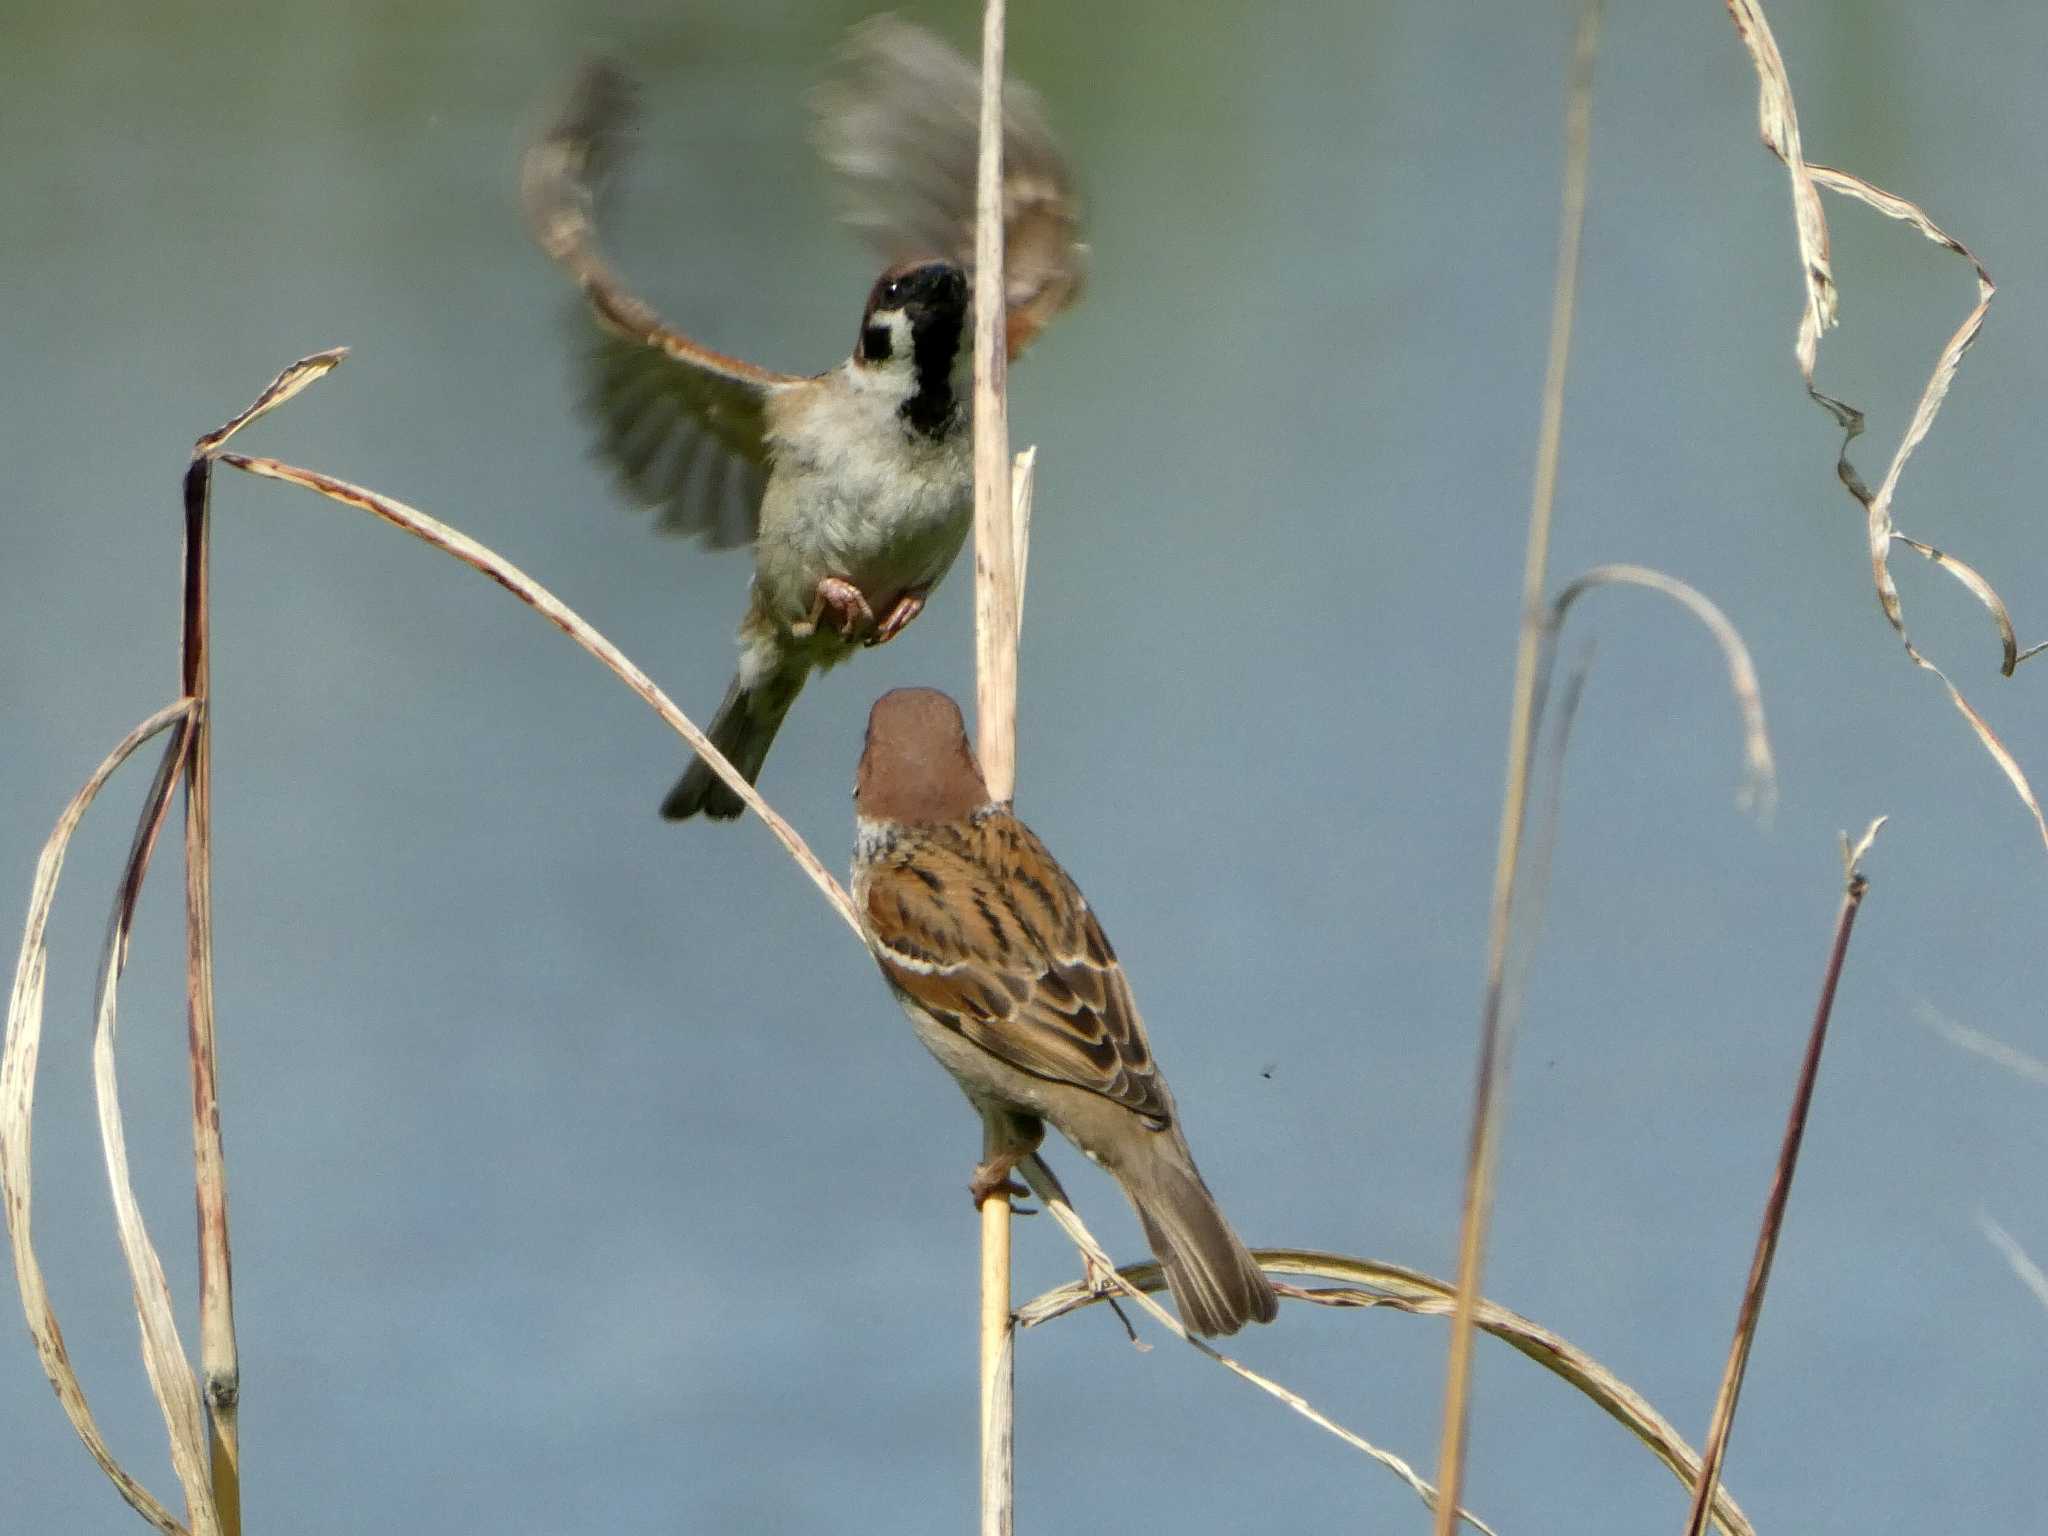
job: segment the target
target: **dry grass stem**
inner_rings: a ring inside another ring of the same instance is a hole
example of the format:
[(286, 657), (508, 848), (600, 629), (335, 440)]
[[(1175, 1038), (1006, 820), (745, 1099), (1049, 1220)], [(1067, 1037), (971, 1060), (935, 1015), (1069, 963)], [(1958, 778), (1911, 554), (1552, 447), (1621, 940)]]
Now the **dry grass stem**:
[(290, 400), (345, 361), (351, 349), (343, 345), (307, 355), (284, 368), (246, 409), (220, 427), (198, 439), (193, 452), (194, 461), (209, 457), (242, 429)]
[(270, 459), (223, 452), (221, 461), (252, 474), (296, 485), (367, 512), (446, 553), (492, 579), (555, 626), (615, 674), (700, 755), (760, 818), (857, 936), (862, 932), (848, 894), (789, 823), (772, 809), (661, 689), (612, 643), (542, 585), (488, 548), (418, 509), (337, 478)]
[(1767, 819), (1776, 800), (1777, 780), (1759, 679), (1749, 652), (1738, 630), (1717, 605), (1689, 584), (1656, 570), (1632, 564), (1614, 563), (1591, 568), (1562, 589), (1550, 607), (1550, 626), (1553, 636), (1560, 632), (1575, 601), (1586, 592), (1601, 586), (1633, 585), (1657, 592), (1678, 603), (1700, 620), (1721, 648), (1728, 671), (1730, 688), (1742, 718), (1745, 770), (1737, 804)]
[[(694, 750), (703, 755), (754, 811), (862, 943), (867, 946), (849, 895), (795, 829), (748, 784), (666, 694), (609, 640), (533, 578), (485, 546), (422, 511), (374, 491), (328, 475), (266, 458), (223, 452), (221, 461), (251, 474), (292, 484), (369, 513), (481, 572), (530, 607), (613, 672)], [(1023, 494), (1029, 496), (1029, 475), (1022, 480)]]
[[(182, 698), (143, 721), (99, 765), (61, 813), (39, 859), (9, 1005), (4, 1053), (0, 1053), (0, 1176), (13, 1259), (29, 1330), (51, 1386), (81, 1441), (126, 1502), (165, 1536), (184, 1536), (185, 1527), (118, 1463), (94, 1419), (69, 1356), (32, 1242), (32, 1131), (35, 1081), (43, 1015), (47, 928), (71, 836), (102, 788), (127, 759), (160, 732), (175, 728), (144, 813), (111, 924), (109, 953), (116, 956), (125, 949), (127, 916), (140, 883), (141, 869), (184, 754), (195, 704)], [(189, 1474), (204, 1461), (203, 1437), (198, 1430), (198, 1398), (188, 1368), (168, 1369), (156, 1351), (166, 1338), (175, 1349), (175, 1329), (164, 1332), (169, 1305), (152, 1306), (141, 1278), (153, 1268), (160, 1286), (161, 1272), (151, 1257), (136, 1275), (136, 1295), (152, 1382), (173, 1437), (173, 1461), (186, 1490), (196, 1529), (205, 1531), (212, 1505), (203, 1484), (194, 1499)], [(104, 976), (101, 1023), (111, 1045), (111, 974)], [(114, 1145), (109, 1145), (109, 1164), (119, 1202), (125, 1181), (115, 1170)], [(105, 1088), (111, 1088), (111, 1055), (107, 1056)], [(102, 1109), (112, 1101), (103, 1088)], [(138, 1222), (134, 1231), (146, 1248)]]
[[(1903, 543), (1947, 569), (1989, 612), (2000, 635), (2004, 675), (2045, 646), (2019, 650), (2007, 608), (1987, 581), (1970, 566), (1926, 544), (1897, 533), (1891, 507), (1904, 466), (1932, 426), (1965, 354), (1978, 337), (1996, 286), (1986, 268), (1965, 245), (1943, 230), (1918, 206), (1849, 173), (1810, 163), (1804, 157), (1788, 74), (1760, 4), (1753, 0), (1727, 0), (1728, 10), (1759, 78), (1759, 125), (1764, 143), (1785, 165), (1791, 185), (1806, 305), (1798, 331), (1795, 353), (1808, 395), (1832, 415), (1845, 434), (1837, 458), (1837, 475), (1865, 512), (1868, 555), (1881, 608), (1912, 663), (1935, 677), (2032, 816), (2044, 845), (2048, 847), (2048, 820), (2018, 760), (1944, 672), (1917, 649), (1908, 632), (1888, 561), (1893, 543)], [(1870, 491), (1846, 455), (1865, 426), (1861, 411), (1817, 389), (1815, 371), (1820, 336), (1837, 321), (1838, 297), (1828, 258), (1828, 233), (1819, 193), (1822, 188), (1861, 202), (1890, 218), (1908, 223), (1925, 237), (1969, 263), (1976, 281), (1977, 302), (1944, 345), (1876, 492)]]
[[(43, 938), (68, 842), (78, 822), (110, 775), (150, 737), (176, 726), (119, 890), (100, 987), (95, 1065), (102, 1131), (123, 1245), (133, 1274), (147, 1370), (171, 1433), (173, 1465), (184, 1487), (193, 1536), (234, 1536), (239, 1526), (239, 1468), (235, 1440), (236, 1373), (226, 1235), (225, 1186), (213, 1073), (209, 867), (210, 816), (204, 789), (188, 779), (188, 968), (200, 1213), (205, 1403), (178, 1343), (168, 1290), (131, 1189), (114, 1066), (115, 998), (135, 897), (177, 781), (207, 761), (194, 744), (204, 733), (203, 695), (169, 705), (136, 728), (97, 770), (60, 818), (38, 869), (0, 1064), (0, 1177), (25, 1313), (46, 1372), (80, 1438), (127, 1502), (167, 1536), (187, 1536), (187, 1527), (119, 1465), (96, 1424), (68, 1356), (31, 1242), (30, 1135), (46, 966)], [(249, 409), (198, 442), (184, 485), (187, 529), (182, 677), (202, 690), (207, 680), (207, 527), (212, 463), (217, 459), (251, 474), (291, 483), (380, 517), (490, 577), (599, 659), (720, 772), (775, 835), (857, 936), (860, 926), (845, 890), (797, 834), (723, 759), (696, 727), (633, 662), (552, 593), (496, 553), (417, 509), (337, 478), (270, 459), (223, 451), (233, 433), (291, 398), (344, 360), (346, 348), (305, 357), (282, 372)], [(1018, 455), (1008, 566), (1021, 576), (1030, 500), (1032, 453)], [(1006, 1392), (998, 1408), (1006, 1479), (1009, 1407)], [(1000, 1378), (1008, 1381), (1007, 1295)]]
[(1836, 993), (1858, 911), (1869, 885), (1860, 867), (1884, 821), (1877, 817), (1852, 847), (1844, 837), (1844, 889), (1833, 931), (1820, 992), (1738, 1316), (1738, 1321), (1714, 1407), (1686, 1528), (1687, 1536), (1701, 1536), (1718, 1483), (1798, 1160)]
[[(1437, 1490), (1402, 1458), (1375, 1445), (1329, 1418), (1296, 1392), (1251, 1369), (1186, 1331), (1183, 1325), (1147, 1293), (1164, 1288), (1163, 1276), (1155, 1263), (1119, 1270), (1073, 1209), (1056, 1175), (1035, 1155), (1017, 1166), (1027, 1183), (1080, 1251), (1088, 1280), (1041, 1295), (1018, 1312), (1018, 1326), (1034, 1326), (1098, 1300), (1112, 1302), (1112, 1293), (1124, 1294), (1163, 1327), (1200, 1352), (1396, 1474), (1432, 1510), (1439, 1508)], [(1468, 1510), (1459, 1509), (1458, 1518), (1491, 1536), (1491, 1528)]]
[(294, 397), (343, 361), (347, 349), (337, 348), (310, 355), (285, 368), (243, 412), (196, 441), (183, 483), (184, 531), (180, 663), (182, 692), (197, 705), (186, 745), (185, 870), (188, 1033), (198, 1250), (201, 1373), (204, 1383), (213, 1494), (223, 1536), (240, 1536), (239, 1359), (234, 1322), (231, 1248), (219, 1100), (213, 977), (210, 680), (210, 502), (214, 456), (238, 431)]
[[(1000, 1330), (995, 1360), (984, 1364), (981, 1373), (982, 1444), (981, 1449), (981, 1530), (1009, 1532), (1014, 1520), (1014, 1390), (1014, 1332), (1005, 1313), (1005, 1326)], [(1003, 1296), (1007, 1304), (1008, 1290), (1007, 1226), (1000, 1256), (1003, 1264)], [(991, 1247), (983, 1246), (984, 1264), (995, 1262)]]
[(115, 1057), (118, 982), (126, 962), (133, 916), (151, 856), (168, 811), (171, 794), (190, 756), (191, 742), (203, 723), (204, 701), (194, 698), (184, 727), (165, 753), (143, 810), (113, 906), (97, 987), (96, 1027), (92, 1054), (99, 1127), (120, 1240), (141, 1327), (142, 1354), (151, 1389), (165, 1421), (172, 1465), (183, 1489), (193, 1536), (219, 1536), (224, 1530), (214, 1488), (208, 1419), (194, 1375), (178, 1337), (174, 1306), (158, 1252), (150, 1240), (132, 1183), (119, 1101)]
[[(1608, 1368), (1540, 1324), (1487, 1300), (1476, 1311), (1477, 1326), (1573, 1386), (1630, 1432), (1689, 1489), (1695, 1480), (1700, 1458), (1666, 1417)], [(1283, 1284), (1279, 1290), (1285, 1299), (1326, 1307), (1388, 1310), (1415, 1316), (1448, 1317), (1454, 1308), (1455, 1288), (1448, 1282), (1407, 1267), (1340, 1254), (1305, 1249), (1257, 1249), (1254, 1257), (1271, 1273), (1340, 1281), (1340, 1289), (1313, 1289)], [(1082, 1280), (1047, 1292), (1018, 1308), (1020, 1327), (1035, 1327), (1109, 1298), (1104, 1284)], [(1731, 1536), (1755, 1536), (1747, 1517), (1723, 1488), (1715, 1497), (1716, 1524)], [(1165, 1284), (1157, 1264), (1148, 1262), (1115, 1271), (1123, 1282), (1151, 1294)]]
[(1564, 392), (1576, 299), (1589, 165), (1592, 79), (1602, 8), (1599, 0), (1582, 0), (1566, 91), (1565, 151), (1558, 250), (1537, 462), (1533, 480), (1507, 751), (1507, 766), (1490, 909), (1487, 966), (1458, 1258), (1458, 1308), (1450, 1331), (1437, 1481), (1444, 1493), (1435, 1518), (1435, 1536), (1452, 1536), (1466, 1449), (1474, 1320), (1483, 1269), (1498, 1129), (1498, 1108), (1512, 1022), (1512, 1002), (1505, 990), (1517, 865), (1523, 840), (1536, 723), (1535, 708), (1545, 630), (1542, 599), (1547, 580), (1549, 542), (1561, 441)]
[[(423, 540), (493, 579), (548, 620), (617, 675), (720, 773), (771, 831), (858, 937), (862, 930), (848, 894), (795, 830), (728, 764), (696, 726), (629, 658), (546, 588), (494, 552), (420, 510), (338, 478), (265, 458), (222, 452), (220, 460), (252, 474), (293, 484), (369, 513)], [(989, 1229), (1002, 1225), (1002, 1249), (985, 1254), (987, 1266), (999, 1266), (1004, 1279), (1000, 1309), (986, 1310), (999, 1323), (984, 1326), (984, 1404), (992, 1436), (984, 1451), (1007, 1466), (1009, 1458), (1009, 1338), (1007, 1205), (990, 1201), (983, 1209), (984, 1242), (990, 1243)], [(997, 570), (1021, 571), (1021, 533), (1012, 535), (1011, 526), (1028, 527), (1032, 456), (1028, 449), (1006, 494), (1016, 497), (1017, 510), (999, 535), (1014, 558), (993, 562)], [(1014, 737), (1015, 621), (1010, 622), (1009, 707), (991, 707), (986, 680), (978, 697), (986, 747), (988, 723), (1003, 718)], [(1008, 1520), (1007, 1471), (986, 1485), (1004, 1521)], [(1017, 591), (1014, 578), (1004, 577), (1012, 594)], [(978, 579), (984, 561), (977, 555)], [(1017, 612), (1014, 596), (1008, 611)]]
[[(998, 802), (1012, 799), (1015, 785), (1018, 658), (1021, 618), (1022, 535), (1013, 512), (1007, 407), (1006, 292), (1004, 277), (1004, 94), (1006, 10), (1004, 0), (984, 0), (974, 274), (974, 558), (978, 757), (990, 794)], [(981, 1536), (1008, 1536), (1013, 1527), (1013, 1333), (1010, 1308), (1011, 1210), (1007, 1196), (983, 1201), (980, 1208), (979, 1368), (982, 1482)]]
[(1540, 684), (1536, 712), (1538, 723), (1549, 718), (1548, 741), (1538, 765), (1537, 782), (1541, 782), (1540, 811), (1527, 836), (1519, 862), (1515, 934), (1503, 975), (1507, 996), (1525, 996), (1527, 976), (1542, 930), (1550, 875), (1562, 812), (1564, 778), (1570, 740), (1591, 668), (1591, 647), (1570, 670), (1554, 713), (1548, 709), (1548, 674), (1554, 655), (1554, 645), (1545, 652), (1545, 680)]
[(998, 802), (1012, 799), (1015, 784), (1017, 652), (1020, 611), (1018, 551), (1012, 526), (1011, 469), (1007, 415), (1006, 291), (1004, 282), (1003, 119), (1005, 0), (986, 0), (983, 19), (982, 84), (974, 285), (974, 546), (978, 756), (991, 794)]

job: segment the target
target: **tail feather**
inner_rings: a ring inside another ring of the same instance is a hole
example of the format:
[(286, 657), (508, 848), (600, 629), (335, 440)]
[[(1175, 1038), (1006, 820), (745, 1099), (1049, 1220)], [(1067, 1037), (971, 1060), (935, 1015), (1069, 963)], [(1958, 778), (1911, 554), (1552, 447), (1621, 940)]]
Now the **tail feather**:
[(1245, 1322), (1273, 1322), (1279, 1303), (1273, 1288), (1229, 1224), (1181, 1144), (1177, 1147), (1163, 1146), (1139, 1168), (1121, 1169), (1121, 1180), (1188, 1329), (1207, 1337), (1234, 1334)]
[[(750, 784), (756, 782), (776, 734), (803, 685), (808, 669), (785, 669), (772, 673), (749, 688), (735, 676), (706, 735)], [(663, 819), (684, 820), (701, 812), (713, 820), (730, 820), (743, 814), (746, 803), (700, 758), (695, 758), (660, 806)]]

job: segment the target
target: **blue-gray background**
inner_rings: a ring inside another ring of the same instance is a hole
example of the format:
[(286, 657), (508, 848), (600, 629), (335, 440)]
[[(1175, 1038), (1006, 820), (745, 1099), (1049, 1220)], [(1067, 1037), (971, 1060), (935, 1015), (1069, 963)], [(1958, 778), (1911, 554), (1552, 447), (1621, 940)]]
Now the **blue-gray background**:
[[(962, 1531), (972, 1518), (973, 1126), (844, 931), (757, 825), (665, 827), (652, 812), (683, 751), (633, 698), (492, 585), (352, 512), (227, 475), (216, 498), (219, 1011), (243, 1361), (250, 1530)], [(1451, 1268), (1524, 517), (1552, 270), (1567, 7), (1331, 4), (1284, 9), (1027, 5), (1013, 20), (1014, 67), (1041, 85), (1093, 198), (1094, 288), (1015, 374), (1014, 431), (1043, 449), (1022, 681), (1022, 806), (1089, 891), (1125, 957), (1212, 1181), (1246, 1236)], [(1615, 558), (1661, 565), (1721, 599), (1757, 652), (1785, 777), (1768, 830), (1737, 816), (1735, 718), (1705, 636), (1648, 596), (1599, 593), (1585, 614), (1598, 643), (1513, 1090), (1489, 1292), (1590, 1348), (1698, 1436), (1716, 1383), (1837, 896), (1836, 831), (1889, 811), (1728, 1472), (1765, 1531), (2037, 1525), (2048, 1318), (1978, 1231), (1979, 1208), (2048, 1251), (2043, 1090), (1944, 1043), (1927, 1008), (2040, 1053), (2045, 854), (2009, 789), (1881, 623), (1826, 419), (1801, 397), (1790, 351), (1799, 298), (1784, 176), (1756, 142), (1753, 76), (1718, 6), (1615, 9), (1599, 66), (1585, 283), (1565, 442), (1556, 573)], [(246, 441), (431, 508), (541, 576), (697, 711), (719, 696), (747, 566), (656, 539), (611, 499), (573, 410), (560, 282), (518, 228), (511, 170), (535, 105), (587, 46), (618, 48), (648, 77), (649, 124), (613, 230), (621, 268), (708, 341), (793, 370), (843, 357), (871, 268), (831, 217), (799, 107), (857, 5), (36, 6), (8, 0), (0, 59), (0, 404), (8, 500), (0, 517), (0, 865), (15, 913), (54, 813), (105, 748), (175, 688), (177, 479), (189, 445), (297, 354), (347, 342), (354, 359)], [(2048, 11), (1895, 3), (1776, 8), (1811, 153), (1922, 200), (2009, 284), (1898, 504), (1902, 524), (1989, 572), (2033, 639), (2048, 622), (2036, 458), (2048, 243), (2038, 190)], [(1383, 1473), (1179, 1347), (1135, 1354), (1099, 1313), (1023, 1339), (1018, 1370), (1021, 1529), (1423, 1528), (1420, 1508)], [(115, 1447), (163, 1493), (174, 1491), (138, 1366), (88, 1106), (85, 997), (136, 774), (80, 837), (58, 915), (38, 1127), (38, 1235), (67, 1334)], [(1507, 1532), (1671, 1529), (1684, 1496), (1609, 1420), (1519, 1356), (1482, 1349), (1470, 1501)], [(1900, 227), (1831, 203), (1846, 323), (1823, 354), (1823, 382), (1873, 410), (1872, 478), (1971, 288), (1965, 268)], [(955, 578), (908, 637), (817, 685), (795, 714), (763, 787), (837, 865), (863, 712), (891, 684), (971, 689), (968, 582)], [(1443, 1336), (1439, 1323), (1293, 1310), (1241, 1352), (1418, 1464), (1434, 1459)], [(145, 1202), (181, 1297), (192, 1290), (175, 861), (162, 863), (126, 987), (124, 1087)], [(61, 1419), (18, 1326), (0, 1346), (0, 1472), (11, 1531), (134, 1530)], [(2041, 674), (2000, 682), (1982, 614), (1918, 562), (1899, 571), (1917, 634), (2048, 777)], [(1073, 1273), (1055, 1229), (1019, 1228), (1021, 1292)], [(1139, 1245), (1113, 1188), (1077, 1170), (1076, 1195), (1120, 1253)], [(966, 5), (915, 11), (971, 48)]]

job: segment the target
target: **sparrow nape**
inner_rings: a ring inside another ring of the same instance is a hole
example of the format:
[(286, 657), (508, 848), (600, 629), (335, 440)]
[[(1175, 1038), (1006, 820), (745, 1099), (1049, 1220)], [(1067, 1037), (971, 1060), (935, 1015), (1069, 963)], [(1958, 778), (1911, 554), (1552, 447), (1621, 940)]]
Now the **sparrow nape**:
[[(851, 357), (814, 377), (773, 372), (716, 352), (670, 327), (619, 282), (598, 251), (597, 198), (634, 116), (634, 87), (616, 65), (586, 64), (558, 114), (522, 159), (522, 198), (535, 240), (577, 283), (598, 329), (585, 372), (599, 449), (630, 496), (657, 509), (660, 530), (699, 537), (715, 549), (752, 543), (756, 569), (738, 635), (740, 665), (706, 734), (751, 783), (808, 675), (902, 632), (955, 560), (972, 522), (971, 290), (979, 100), (979, 69), (930, 34), (885, 16), (854, 29), (843, 77), (817, 97), (818, 144), (847, 187), (848, 213), (889, 264), (870, 290)], [(1005, 146), (1006, 336), (1013, 357), (1079, 295), (1087, 267), (1072, 179), (1030, 88), (1006, 82)], [(694, 761), (661, 806), (665, 818), (736, 818), (744, 804), (702, 761)]]
[(873, 706), (856, 784), (857, 839), (853, 870), (854, 900), (874, 955), (921, 1041), (955, 1077), (984, 1122), (984, 1156), (969, 1186), (975, 1199), (1004, 1198), (1013, 1166), (1038, 1148), (1046, 1120), (1119, 1181), (1158, 1260), (1186, 1326), (1202, 1335), (1224, 1335), (1277, 1316), (1276, 1293), (1223, 1215), (1192, 1160), (1172, 1095), (1159, 1071), (1119, 962), (1078, 888), (1030, 829), (989, 797), (954, 700), (932, 689), (898, 689)]

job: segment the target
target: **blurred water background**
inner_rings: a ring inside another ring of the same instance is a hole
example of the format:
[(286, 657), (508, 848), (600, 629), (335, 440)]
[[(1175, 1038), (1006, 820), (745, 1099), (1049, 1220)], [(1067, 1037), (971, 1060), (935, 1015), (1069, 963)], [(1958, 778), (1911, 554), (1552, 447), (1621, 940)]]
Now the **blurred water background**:
[[(215, 542), (219, 1005), (242, 1351), (249, 1530), (963, 1531), (974, 1506), (972, 1120), (835, 919), (756, 825), (665, 827), (653, 812), (683, 753), (642, 706), (491, 584), (339, 507), (224, 475)], [(1519, 566), (1552, 272), (1568, 7), (1324, 3), (1252, 8), (1042, 3), (1012, 16), (1013, 67), (1041, 86), (1092, 198), (1093, 290), (1014, 373), (1013, 431), (1042, 446), (1022, 677), (1020, 804), (1090, 894), (1124, 957), (1210, 1178), (1245, 1236), (1452, 1269)], [(1756, 142), (1753, 76), (1720, 7), (1616, 7), (1599, 62), (1584, 288), (1564, 444), (1555, 572), (1617, 558), (1662, 566), (1721, 601), (1755, 649), (1785, 777), (1769, 827), (1738, 815), (1736, 718), (1706, 636), (1647, 595), (1596, 593), (1579, 632), (1597, 641), (1514, 1080), (1489, 1293), (1590, 1349), (1698, 1437), (1718, 1375), (1836, 905), (1836, 832), (1888, 812), (1728, 1468), (1763, 1532), (2037, 1527), (2048, 1317), (1979, 1230), (1981, 1211), (2048, 1256), (2044, 1088), (1947, 1043), (1942, 1018), (2041, 1054), (2048, 857), (2010, 789), (1882, 624), (1828, 421), (1802, 398), (1790, 350), (1800, 298), (1784, 176)], [(189, 446), (296, 355), (346, 342), (353, 359), (245, 443), (376, 486), (457, 523), (551, 584), (704, 718), (725, 682), (747, 564), (657, 539), (611, 496), (575, 411), (563, 285), (519, 229), (512, 167), (537, 105), (587, 48), (618, 50), (646, 77), (647, 126), (610, 227), (619, 266), (671, 317), (720, 348), (806, 372), (845, 356), (871, 273), (806, 145), (803, 101), (860, 6), (840, 3), (0, 6), (1, 876), (18, 915), (39, 843), (92, 762), (175, 689), (177, 481)], [(2048, 10), (1884, 2), (1775, 7), (1811, 154), (1921, 201), (2007, 283), (1943, 419), (1903, 481), (1899, 522), (1998, 582), (2029, 641), (2048, 624), (2036, 457), (2048, 242), (2038, 191)], [(1023, 1338), (1018, 1367), (1020, 1530), (1422, 1529), (1425, 1515), (1389, 1477), (1184, 1349), (1134, 1353), (1104, 1312)], [(89, 1109), (87, 991), (139, 773), (120, 783), (77, 843), (55, 933), (38, 1128), (38, 1237), (70, 1343), (117, 1450), (162, 1494), (174, 1489), (140, 1371)], [(1675, 1529), (1685, 1494), (1602, 1414), (1517, 1355), (1482, 1345), (1469, 1503), (1506, 1533)], [(1873, 481), (1972, 285), (1961, 262), (1866, 211), (1831, 203), (1846, 324), (1822, 352), (1822, 384), (1870, 409)], [(1444, 1339), (1437, 1322), (1293, 1309), (1240, 1352), (1418, 1466), (1433, 1462)], [(147, 1210), (181, 1296), (192, 1295), (177, 879), (167, 858), (146, 904), (124, 1004), (124, 1096)], [(964, 570), (904, 639), (813, 686), (763, 786), (835, 865), (851, 841), (850, 778), (868, 702), (897, 683), (972, 691)], [(17, 1532), (135, 1530), (70, 1434), (16, 1325), (0, 1330), (0, 1479)], [(1959, 589), (1915, 561), (1898, 569), (1914, 633), (2048, 779), (2047, 673), (2000, 681), (1990, 626)], [(1059, 1149), (1082, 1207), (1121, 1255), (1140, 1245), (1114, 1189)], [(1020, 1296), (1074, 1272), (1055, 1228), (1019, 1227)], [(930, 2), (909, 12), (973, 48), (974, 8)]]

